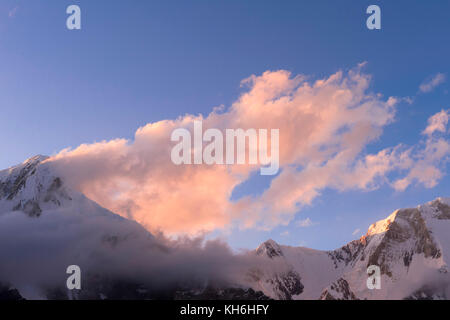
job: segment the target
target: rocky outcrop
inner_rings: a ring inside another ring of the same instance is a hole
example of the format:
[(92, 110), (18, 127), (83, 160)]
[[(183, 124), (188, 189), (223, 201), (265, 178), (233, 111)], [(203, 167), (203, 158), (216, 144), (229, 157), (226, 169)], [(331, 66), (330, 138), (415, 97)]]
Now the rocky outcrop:
[(284, 255), (280, 245), (273, 240), (270, 239), (259, 246), (256, 251), (256, 256), (264, 257), (275, 261), (281, 265), (281, 271), (275, 272), (256, 267), (252, 269), (247, 273), (252, 282), (257, 282), (263, 287), (267, 287), (271, 288), (272, 296), (277, 299), (287, 300), (291, 300), (293, 296), (301, 294), (303, 291), (304, 287), (301, 281), (301, 278), (297, 271), (295, 271), (293, 267), (285, 262)]
[(176, 291), (174, 298), (176, 300), (269, 300), (270, 298), (266, 296), (260, 291), (256, 291), (250, 288), (245, 289), (243, 288), (224, 288), (220, 289), (218, 288), (208, 287), (200, 292), (192, 290), (185, 291), (181, 290)]
[(336, 282), (332, 283), (329, 287), (324, 290), (319, 299), (322, 300), (357, 300), (357, 298), (353, 292), (351, 290), (349, 284), (345, 279), (341, 278), (336, 281)]
[(431, 202), (430, 206), (436, 209), (436, 213), (435, 218), (442, 220), (450, 220), (450, 206), (446, 204), (439, 200), (436, 200)]
[(8, 205), (12, 211), (20, 211), (31, 217), (39, 217), (43, 210), (43, 205), (49, 208), (55, 208), (61, 206), (62, 202), (72, 200), (65, 188), (60, 177), (54, 176), (50, 173), (44, 162), (49, 157), (41, 156), (36, 156), (27, 160), (22, 164), (0, 172), (0, 200)]
[[(437, 246), (434, 242), (419, 210), (416, 208), (410, 209), (397, 210), (388, 221), (388, 223), (382, 239), (380, 242), (369, 256), (367, 266), (374, 265), (380, 266), (382, 273), (392, 277), (391, 264), (398, 260), (402, 261), (407, 268), (415, 254), (423, 254), (425, 258), (431, 258), (435, 259), (439, 258), (441, 254)], [(401, 243), (409, 242), (409, 246), (399, 252), (395, 247), (400, 247)]]
[(0, 301), (6, 301), (4, 300), (15, 301), (24, 300), (24, 299), (20, 294), (18, 290), (7, 285), (0, 283)]
[(277, 257), (282, 257), (283, 255), (282, 251), (280, 247), (274, 240), (270, 239), (261, 244), (256, 251), (256, 254), (260, 256), (266, 256), (270, 258), (271, 259), (273, 259)]

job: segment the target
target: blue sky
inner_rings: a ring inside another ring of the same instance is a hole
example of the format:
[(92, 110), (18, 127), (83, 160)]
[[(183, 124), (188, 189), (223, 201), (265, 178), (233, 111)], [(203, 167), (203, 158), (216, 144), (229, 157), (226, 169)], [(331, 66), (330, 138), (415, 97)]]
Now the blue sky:
[[(371, 91), (381, 93), (385, 96), (414, 97), (414, 103), (399, 103), (395, 122), (386, 127), (381, 138), (368, 146), (368, 152), (403, 143), (409, 145), (417, 143), (429, 117), (442, 109), (450, 109), (449, 80), (427, 93), (419, 93), (419, 84), (438, 73), (450, 75), (450, 18), (450, 2), (446, 1), (253, 1), (135, 1), (113, 0), (80, 1), (50, 0), (21, 1), (3, 0), (0, 4), (0, 142), (0, 167), (5, 168), (36, 154), (53, 154), (64, 148), (118, 137), (132, 139), (137, 128), (151, 122), (175, 118), (186, 113), (207, 115), (216, 105), (229, 106), (241, 94), (240, 80), (270, 70), (284, 69), (316, 78), (327, 76), (341, 69), (348, 70), (364, 60), (368, 62), (364, 71), (372, 76)], [(300, 228), (294, 223), (267, 231), (247, 230), (221, 234), (233, 247), (254, 247), (267, 238), (291, 245), (302, 245), (322, 249), (332, 249), (360, 235), (351, 235), (355, 229), (365, 230), (369, 224), (386, 216), (397, 207), (414, 206), (440, 196), (449, 196), (450, 180), (445, 176), (435, 188), (413, 186), (400, 193), (386, 187), (371, 192), (355, 191), (341, 193), (328, 189), (308, 207), (300, 212), (296, 220), (310, 218), (314, 225)], [(70, 31), (65, 28), (66, 6), (77, 3), (82, 9), (82, 30)], [(378, 4), (382, 11), (382, 30), (370, 31), (365, 26), (365, 10), (369, 4)], [(269, 182), (259, 176), (235, 191), (243, 194), (257, 192)]]

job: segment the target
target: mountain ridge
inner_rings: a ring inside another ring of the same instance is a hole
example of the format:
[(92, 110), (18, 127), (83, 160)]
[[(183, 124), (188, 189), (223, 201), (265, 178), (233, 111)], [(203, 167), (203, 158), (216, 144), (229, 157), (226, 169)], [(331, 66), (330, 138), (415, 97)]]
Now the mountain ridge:
[[(352, 241), (338, 249), (326, 251), (279, 245), (271, 240), (264, 245), (275, 249), (265, 251), (268, 259), (280, 259), (294, 271), (298, 273), (305, 285), (303, 297), (294, 295), (290, 298), (323, 299), (404, 299), (418, 296), (411, 287), (417, 286), (416, 290), (441, 282), (442, 286), (436, 289), (439, 293), (428, 293), (425, 298), (448, 298), (449, 284), (447, 259), (450, 255), (450, 237), (446, 236), (450, 228), (450, 198), (439, 198), (426, 204), (413, 208), (396, 210), (390, 216), (371, 225), (366, 234), (359, 239)], [(380, 266), (382, 283), (382, 290), (369, 290), (365, 284), (368, 277), (367, 268), (372, 265)], [(328, 286), (321, 288), (320, 279), (315, 279), (316, 287), (312, 284), (306, 284), (308, 280), (316, 278), (318, 274), (328, 277), (325, 282), (329, 282)], [(317, 263), (313, 264), (313, 268), (306, 266), (313, 259), (311, 253), (320, 258)], [(397, 286), (396, 294), (390, 296), (389, 292)], [(273, 292), (265, 291), (269, 296), (276, 297)], [(419, 281), (423, 275), (430, 277)]]
[[(34, 299), (54, 299), (77, 298), (85, 299), (122, 298), (144, 299), (148, 298), (219, 299), (398, 299), (449, 299), (449, 282), (448, 261), (450, 252), (450, 198), (440, 198), (414, 208), (396, 210), (386, 218), (372, 224), (365, 235), (334, 250), (327, 251), (281, 245), (270, 238), (255, 249), (239, 256), (233, 255), (221, 246), (215, 247), (206, 255), (208, 248), (195, 245), (187, 247), (153, 235), (135, 221), (126, 219), (102, 207), (79, 192), (68, 187), (63, 179), (53, 171), (49, 157), (38, 155), (16, 166), (0, 171), (0, 259), (9, 262), (0, 266), (0, 280), (3, 290), (1, 296), (24, 297)], [(81, 265), (88, 279), (84, 282), (89, 288), (72, 295), (64, 289), (65, 267), (75, 262)], [(368, 290), (367, 285), (367, 268), (371, 265), (379, 266), (381, 271), (381, 290)], [(221, 261), (227, 269), (219, 271), (214, 266)], [(32, 274), (32, 263), (44, 270)], [(186, 265), (181, 274), (178, 264)], [(194, 259), (203, 260), (199, 265)]]

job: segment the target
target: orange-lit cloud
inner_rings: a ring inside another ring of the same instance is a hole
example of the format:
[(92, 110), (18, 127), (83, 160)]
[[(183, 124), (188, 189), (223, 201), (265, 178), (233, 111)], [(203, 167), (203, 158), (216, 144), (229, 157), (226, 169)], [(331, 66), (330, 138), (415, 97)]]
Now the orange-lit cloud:
[[(326, 78), (310, 83), (305, 76), (294, 76), (286, 71), (268, 71), (259, 76), (252, 76), (241, 83), (248, 88), (226, 111), (215, 110), (205, 117), (188, 115), (172, 120), (164, 120), (138, 128), (133, 141), (121, 139), (82, 145), (72, 150), (64, 150), (50, 159), (73, 186), (103, 206), (122, 215), (136, 220), (151, 230), (158, 229), (170, 234), (196, 234), (230, 226), (270, 228), (290, 221), (301, 207), (311, 203), (325, 187), (341, 190), (358, 189), (367, 190), (378, 187), (382, 183), (388, 183), (386, 175), (394, 170), (403, 170), (408, 172), (404, 181), (395, 182), (394, 188), (405, 189), (414, 179), (430, 187), (433, 183), (413, 173), (419, 160), (411, 158), (411, 150), (400, 146), (384, 150), (374, 154), (364, 154), (365, 147), (380, 136), (384, 127), (394, 120), (396, 100), (369, 92), (370, 76), (360, 72), (359, 67), (346, 73), (338, 72)], [(280, 129), (280, 174), (273, 179), (270, 187), (259, 196), (242, 198), (236, 201), (229, 200), (234, 188), (248, 179), (260, 167), (247, 165), (173, 165), (170, 156), (174, 143), (169, 140), (173, 129), (182, 127), (192, 130), (193, 120), (202, 120), (204, 128)], [(434, 182), (440, 177), (430, 168), (427, 173)], [(423, 159), (424, 163), (434, 167), (435, 162)]]

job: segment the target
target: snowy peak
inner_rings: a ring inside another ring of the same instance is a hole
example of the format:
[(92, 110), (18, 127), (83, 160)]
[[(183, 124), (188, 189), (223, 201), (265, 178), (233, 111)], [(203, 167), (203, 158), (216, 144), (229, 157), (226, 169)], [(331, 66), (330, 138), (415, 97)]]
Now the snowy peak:
[[(341, 248), (331, 251), (321, 251), (304, 248), (279, 245), (271, 239), (260, 245), (256, 251), (258, 255), (282, 263), (296, 273), (304, 287), (300, 293), (291, 297), (297, 299), (397, 299), (450, 298), (450, 270), (449, 266), (450, 248), (450, 198), (439, 198), (426, 204), (413, 208), (396, 210), (386, 218), (371, 225), (366, 234), (359, 239), (350, 242)], [(380, 267), (382, 288), (378, 290), (367, 289), (367, 268), (373, 265)], [(276, 283), (275, 279), (284, 273), (276, 273), (271, 276), (273, 280), (265, 279), (263, 284), (259, 283), (255, 286), (272, 298), (282, 298), (274, 288), (270, 288), (267, 284)]]
[(433, 238), (420, 209), (416, 208), (410, 209), (405, 209), (397, 210), (386, 219), (378, 222), (370, 227), (366, 237), (370, 243), (365, 251), (368, 255), (368, 261), (367, 266), (372, 265), (379, 265), (382, 273), (392, 277), (393, 271), (400, 260), (407, 269), (410, 265), (412, 260), (415, 255), (422, 255), (426, 258), (438, 259), (442, 254)]
[(2, 171), (0, 171), (0, 212), (17, 211), (22, 211), (30, 216), (39, 216), (42, 212), (42, 210), (61, 206), (64, 203), (71, 200), (69, 192), (63, 185), (63, 181), (53, 171), (50, 164), (44, 161), (49, 157), (39, 155), (28, 159), (21, 164)]
[(36, 155), (32, 157), (31, 157), (26, 160), (25, 160), (23, 164), (32, 163), (36, 163), (43, 162), (48, 159), (49, 159), (49, 156), (41, 155)]
[(351, 290), (349, 284), (345, 279), (341, 278), (340, 278), (323, 291), (319, 299), (322, 300), (359, 300)]
[(450, 198), (439, 198), (435, 200), (430, 202), (429, 203), (419, 207), (426, 217), (429, 218), (441, 220), (450, 220)]
[(270, 239), (263, 243), (258, 247), (256, 251), (257, 255), (262, 256), (266, 256), (272, 259), (278, 257), (282, 257), (283, 253), (281, 248), (274, 240)]
[(399, 210), (395, 210), (390, 216), (385, 219), (376, 222), (371, 225), (370, 226), (367, 232), (366, 237), (368, 236), (372, 236), (374, 235), (383, 233), (389, 230), (389, 228), (394, 221), (396, 217)]

